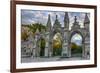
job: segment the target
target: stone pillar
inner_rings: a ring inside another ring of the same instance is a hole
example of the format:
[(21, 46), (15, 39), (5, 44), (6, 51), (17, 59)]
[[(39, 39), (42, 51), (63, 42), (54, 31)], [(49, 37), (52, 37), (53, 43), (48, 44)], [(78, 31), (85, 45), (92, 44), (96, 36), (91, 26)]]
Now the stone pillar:
[(62, 56), (64, 57), (68, 57), (68, 34), (67, 29), (64, 29), (64, 32), (62, 37), (63, 41), (62, 39), (63, 42), (62, 47)]
[(84, 58), (86, 58), (86, 59), (90, 57), (90, 37), (88, 35), (86, 38), (85, 36), (85, 40), (84, 49), (85, 47), (84, 52)]
[(35, 44), (36, 48), (35, 46), (35, 56), (38, 57), (39, 57), (39, 52), (40, 54), (39, 50), (40, 51), (39, 43), (40, 35), (36, 35), (35, 38), (36, 43)]
[(71, 52), (70, 43), (68, 46), (68, 57), (71, 57)]
[(49, 32), (46, 32), (45, 37), (46, 44), (45, 45), (45, 57), (48, 57), (49, 55), (49, 50), (48, 52), (49, 48)]
[(90, 48), (88, 44), (87, 45), (85, 44), (84, 54), (83, 55), (85, 56), (82, 56), (86, 59), (89, 59), (90, 57)]
[(85, 58), (86, 57), (85, 50), (85, 44), (82, 44), (82, 58)]
[[(36, 56), (37, 51), (37, 46), (36, 48), (37, 44), (37, 36), (35, 34), (34, 45), (35, 51), (34, 49), (35, 53), (35, 58), (37, 55)], [(34, 52), (33, 51), (33, 53), (34, 53)]]
[(32, 53), (33, 53), (32, 58), (35, 58), (36, 52), (35, 54), (35, 50), (37, 49), (33, 48)]
[(87, 55), (87, 59), (90, 59), (90, 43), (87, 47), (87, 51), (86, 49)]
[(62, 56), (64, 57), (68, 57), (68, 43), (63, 43), (62, 50)]
[(48, 45), (49, 45), (47, 40), (46, 39), (45, 51), (45, 57), (48, 57), (49, 52), (48, 51)]

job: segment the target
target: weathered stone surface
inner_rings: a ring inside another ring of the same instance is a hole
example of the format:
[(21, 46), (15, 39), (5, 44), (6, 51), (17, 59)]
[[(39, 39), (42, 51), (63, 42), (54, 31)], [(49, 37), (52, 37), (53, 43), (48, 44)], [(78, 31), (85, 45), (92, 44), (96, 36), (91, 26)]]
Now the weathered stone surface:
[[(35, 54), (32, 54), (36, 57), (39, 57), (40, 49), (38, 42), (41, 37), (43, 37), (46, 41), (45, 49), (45, 53), (44, 56), (48, 57), (52, 57), (53, 55), (53, 45), (52, 47), (53, 43), (53, 39), (54, 35), (58, 32), (61, 34), (62, 38), (62, 51), (61, 56), (67, 57), (71, 57), (71, 46), (70, 48), (71, 38), (72, 36), (77, 33), (81, 35), (83, 40), (82, 43), (83, 43), (82, 48), (83, 49), (82, 53), (82, 57), (86, 58), (86, 56), (87, 58), (89, 54), (90, 56), (90, 35), (89, 26), (90, 22), (88, 17), (86, 13), (84, 21), (83, 25), (84, 23), (84, 28), (81, 28), (76, 16), (75, 15), (73, 26), (72, 26), (70, 31), (69, 29), (69, 22), (70, 24), (69, 19), (70, 21), (69, 17), (68, 12), (65, 12), (64, 21), (64, 27), (61, 27), (61, 25), (58, 19), (58, 18), (57, 14), (55, 20), (53, 27), (51, 24), (51, 18), (49, 14), (48, 16), (47, 27), (47, 31), (45, 32), (40, 33), (37, 28), (36, 33), (36, 34), (34, 38), (35, 39), (34, 42), (34, 49), (33, 53)], [(29, 38), (32, 40), (32, 37)], [(22, 44), (23, 46), (25, 45), (23, 44)]]

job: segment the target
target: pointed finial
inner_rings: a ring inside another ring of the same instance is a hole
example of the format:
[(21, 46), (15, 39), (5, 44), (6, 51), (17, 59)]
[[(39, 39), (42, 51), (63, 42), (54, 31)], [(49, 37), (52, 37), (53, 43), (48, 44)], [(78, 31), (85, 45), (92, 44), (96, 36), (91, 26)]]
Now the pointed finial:
[(77, 22), (77, 17), (75, 15), (74, 21)]
[(58, 18), (57, 14), (56, 16), (56, 20)]
[(85, 13), (84, 25), (85, 24), (89, 23), (88, 24), (91, 22), (90, 21), (87, 13)]
[(49, 19), (50, 18), (50, 14), (48, 14)]
[(47, 26), (47, 30), (50, 30), (52, 26), (51, 23), (51, 21), (50, 14), (48, 14)]
[(87, 12), (86, 15), (87, 17)]
[(64, 20), (64, 24), (65, 28), (69, 28), (69, 19), (68, 12), (65, 12)]

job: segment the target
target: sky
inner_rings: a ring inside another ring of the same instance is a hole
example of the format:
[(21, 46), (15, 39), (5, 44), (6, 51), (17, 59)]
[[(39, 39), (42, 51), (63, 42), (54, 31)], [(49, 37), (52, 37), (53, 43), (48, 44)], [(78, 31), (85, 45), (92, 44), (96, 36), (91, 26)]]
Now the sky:
[[(49, 13), (51, 17), (51, 22), (52, 26), (53, 26), (56, 16), (57, 15), (58, 15), (58, 19), (62, 27), (64, 26), (64, 18), (65, 12), (64, 11), (60, 12), (62, 11), (47, 11), (33, 10), (28, 10), (22, 9), (21, 12), (21, 23), (25, 25), (28, 25), (36, 23), (42, 23), (44, 25), (48, 24), (47, 23)], [(74, 17), (77, 16), (77, 21), (78, 21), (80, 26), (83, 27), (83, 24), (85, 16), (85, 11), (84, 13), (82, 12), (68, 12), (70, 24), (69, 25), (69, 29), (70, 29), (74, 22)], [(81, 44), (82, 38), (79, 34), (75, 34), (75, 36), (71, 38), (73, 39), (70, 41), (75, 42), (79, 45)], [(87, 13), (87, 14), (90, 19), (90, 13)]]
[[(82, 40), (83, 40), (81, 35), (77, 33), (73, 35), (71, 39), (71, 42), (75, 43), (80, 46), (82, 45)], [(60, 33), (57, 33), (54, 37), (53, 39), (56, 40), (61, 39), (61, 37)]]
[(77, 44), (78, 45), (82, 45), (82, 36), (80, 34), (76, 33), (76, 34), (72, 36), (71, 41), (72, 42)]
[[(58, 19), (62, 27), (64, 26), (64, 18), (65, 12), (61, 11), (63, 12), (59, 11), (45, 11), (41, 10), (43, 11), (37, 10), (28, 10), (22, 9), (21, 12), (21, 23), (25, 25), (29, 24), (38, 23), (43, 23), (41, 24), (46, 25), (48, 19), (48, 15), (49, 13), (51, 17), (51, 21), (52, 25), (53, 26), (56, 16), (57, 15), (58, 15)], [(85, 17), (85, 13), (79, 12), (68, 12), (70, 23), (70, 28), (72, 26), (74, 21), (74, 17), (77, 16), (77, 20), (81, 26), (82, 28), (83, 26), (83, 22)], [(90, 19), (90, 15), (88, 12), (88, 16)]]

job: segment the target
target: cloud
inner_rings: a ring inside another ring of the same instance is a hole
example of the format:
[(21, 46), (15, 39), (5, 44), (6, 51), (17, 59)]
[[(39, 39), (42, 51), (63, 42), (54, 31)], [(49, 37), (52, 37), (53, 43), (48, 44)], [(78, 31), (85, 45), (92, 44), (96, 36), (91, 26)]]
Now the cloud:
[[(74, 20), (75, 15), (77, 17), (77, 21), (78, 21), (81, 28), (84, 27), (84, 23), (83, 25), (85, 16), (86, 13), (84, 12), (70, 12), (69, 14), (70, 22), (70, 26), (69, 24), (71, 30), (71, 28), (72, 24), (73, 26)], [(90, 18), (90, 13), (87, 13), (89, 18)]]
[[(61, 26), (64, 26), (64, 18), (65, 12), (60, 12), (62, 11), (58, 12), (60, 11), (55, 12), (57, 11), (47, 11), (33, 10), (27, 10), (23, 9), (25, 10), (21, 10), (21, 18), (22, 24), (28, 24), (37, 23), (38, 22), (43, 24), (46, 25), (48, 19), (48, 15), (49, 13), (51, 17), (51, 21), (52, 25), (53, 25), (56, 18), (56, 15), (58, 15), (58, 19), (61, 24)], [(69, 18), (70, 22), (69, 27), (70, 29), (74, 22), (74, 16), (77, 16), (77, 20), (79, 23), (81, 27), (83, 27), (83, 23), (85, 15), (85, 13), (77, 12), (69, 12), (68, 15), (69, 13)], [(88, 13), (89, 18), (90, 16), (90, 14)]]
[(82, 36), (81, 35), (76, 33), (76, 34), (72, 36), (71, 41), (72, 42), (79, 44), (83, 43), (82, 42)]

